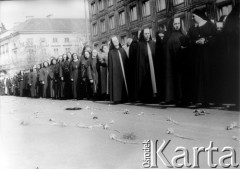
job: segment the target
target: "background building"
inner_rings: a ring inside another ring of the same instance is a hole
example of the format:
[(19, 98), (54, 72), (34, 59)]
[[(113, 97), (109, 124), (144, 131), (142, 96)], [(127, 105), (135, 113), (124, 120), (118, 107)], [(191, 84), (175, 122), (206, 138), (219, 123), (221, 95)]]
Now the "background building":
[(98, 47), (106, 43), (112, 35), (117, 35), (119, 38), (122, 44), (125, 44), (127, 37), (132, 37), (137, 34), (138, 30), (149, 27), (153, 37), (155, 37), (155, 32), (160, 29), (166, 29), (167, 24), (169, 20), (172, 16), (177, 16), (182, 18), (182, 24), (185, 30), (188, 30), (192, 23), (191, 13), (193, 9), (198, 8), (204, 10), (208, 16), (212, 19), (216, 21), (223, 15), (228, 15), (232, 8), (235, 4), (236, 0), (115, 0), (88, 0), (89, 4), (89, 10), (91, 42), (93, 46)]
[(49, 60), (51, 56), (57, 57), (69, 51), (72, 53), (75, 52), (79, 54), (81, 53), (83, 46), (87, 41), (87, 33), (85, 23), (85, 19), (64, 19), (42, 18), (31, 18), (22, 23), (10, 30), (5, 31), (0, 34), (0, 70), (6, 70), (10, 74), (17, 72), (22, 69), (27, 69), (33, 65), (41, 63), (46, 60)]

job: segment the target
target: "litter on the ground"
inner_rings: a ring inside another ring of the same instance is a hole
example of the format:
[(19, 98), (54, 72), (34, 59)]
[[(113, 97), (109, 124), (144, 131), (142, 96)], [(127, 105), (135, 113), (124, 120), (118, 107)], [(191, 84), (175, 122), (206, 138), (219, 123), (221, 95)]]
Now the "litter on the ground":
[(171, 122), (177, 125), (179, 125), (179, 123), (171, 118), (172, 117), (169, 117), (165, 120)]
[(227, 125), (226, 130), (231, 130), (235, 128), (238, 128), (238, 126), (237, 122), (232, 122), (228, 127)]
[(110, 139), (113, 140), (114, 140), (121, 143), (126, 144), (141, 144), (143, 143), (129, 141), (124, 140), (117, 138), (116, 134), (112, 134), (114, 133), (110, 134)]
[(127, 109), (126, 108), (123, 112), (123, 114), (129, 114), (129, 110)]
[(70, 108), (66, 108), (66, 110), (81, 110), (83, 108), (79, 107), (74, 107)]

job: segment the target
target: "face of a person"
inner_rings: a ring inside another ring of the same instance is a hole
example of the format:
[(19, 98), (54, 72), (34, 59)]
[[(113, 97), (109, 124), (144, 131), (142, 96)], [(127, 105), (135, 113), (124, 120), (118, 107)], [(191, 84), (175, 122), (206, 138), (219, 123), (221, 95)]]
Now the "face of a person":
[(77, 54), (73, 54), (73, 59), (76, 60), (77, 60)]
[(108, 52), (108, 48), (109, 47), (105, 46), (104, 45), (103, 50), (106, 54)]
[(67, 55), (70, 59), (71, 56), (71, 53), (67, 53)]
[(62, 56), (59, 56), (58, 60), (61, 62), (63, 58)]
[(178, 31), (180, 28), (181, 27), (180, 22), (180, 18), (175, 18), (173, 24), (173, 28)]
[(65, 53), (63, 56), (64, 61), (65, 59), (66, 61), (67, 56)]
[(93, 50), (92, 52), (92, 56), (95, 57), (97, 56), (97, 50)]
[(150, 30), (148, 29), (144, 29), (144, 37), (146, 41), (149, 41), (150, 39)]
[(90, 55), (89, 56), (89, 52), (85, 52), (85, 58), (87, 58), (88, 59)]
[(119, 48), (119, 42), (117, 38), (118, 37), (113, 37), (112, 39), (113, 45), (116, 47), (114, 48)]
[(55, 59), (51, 62), (55, 65), (56, 64), (56, 60)]
[(158, 35), (162, 40), (164, 38), (164, 34), (163, 33), (159, 33)]
[(47, 67), (48, 66), (47, 62), (44, 62), (44, 67)]

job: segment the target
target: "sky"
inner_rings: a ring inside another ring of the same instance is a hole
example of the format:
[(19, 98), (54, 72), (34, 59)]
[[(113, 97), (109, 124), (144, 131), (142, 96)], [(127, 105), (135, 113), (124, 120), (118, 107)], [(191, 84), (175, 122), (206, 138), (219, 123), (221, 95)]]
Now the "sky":
[[(36, 18), (46, 18), (47, 15), (52, 14), (52, 18), (84, 18), (85, 16), (84, 0), (13, 0), (11, 1), (0, 1), (0, 23), (2, 22), (5, 26), (7, 29), (11, 29), (15, 24), (16, 23), (23, 22), (26, 20), (26, 16), (32, 16)], [(87, 12), (87, 17), (88, 15), (88, 7), (86, 8)], [(87, 0), (86, 0), (86, 6), (88, 2)]]

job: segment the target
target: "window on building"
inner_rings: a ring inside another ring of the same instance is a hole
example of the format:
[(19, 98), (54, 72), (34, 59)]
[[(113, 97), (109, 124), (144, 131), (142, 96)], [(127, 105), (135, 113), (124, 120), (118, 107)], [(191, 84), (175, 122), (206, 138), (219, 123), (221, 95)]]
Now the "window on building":
[(156, 2), (157, 12), (161, 11), (165, 9), (166, 9), (166, 0), (156, 0)]
[(58, 41), (58, 39), (57, 38), (53, 38), (53, 43), (57, 43)]
[(42, 50), (42, 54), (46, 55), (47, 54), (46, 49), (47, 48), (43, 48)]
[(114, 15), (113, 15), (109, 17), (109, 25), (110, 29), (114, 29), (115, 28)]
[(130, 21), (134, 21), (137, 20), (137, 6), (135, 5), (133, 6), (131, 6), (130, 9)]
[(113, 5), (113, 0), (108, 0), (108, 7), (114, 6)]
[(65, 48), (66, 52), (70, 52), (70, 48), (66, 48), (66, 50)]
[(58, 55), (58, 48), (54, 48), (54, 55)]
[(101, 23), (101, 31), (102, 33), (106, 31), (105, 20), (101, 20), (100, 25)]
[(7, 54), (9, 51), (8, 47), (8, 43), (5, 44), (6, 52)]
[(100, 11), (104, 10), (104, 1), (103, 0), (99, 0), (99, 9)]
[(94, 46), (95, 49), (98, 49), (98, 43), (95, 43)]
[(93, 31), (93, 35), (97, 35), (97, 23), (94, 23), (92, 27)]
[(184, 0), (173, 0), (173, 4), (176, 5), (183, 3), (184, 3)]
[(229, 4), (224, 6), (220, 6), (217, 8), (217, 12), (218, 20), (219, 20), (221, 16), (226, 15), (228, 15), (232, 10), (232, 4)]
[(44, 38), (40, 38), (40, 42), (44, 42), (43, 43), (47, 40)]
[(92, 15), (96, 14), (96, 5), (94, 1), (91, 5), (91, 11)]
[(127, 35), (123, 35), (122, 37), (121, 35), (121, 44), (124, 45), (126, 44), (127, 37), (125, 36)]
[(64, 42), (65, 41), (67, 44), (69, 42), (69, 38), (65, 38)]
[(32, 46), (33, 44), (33, 38), (27, 38), (26, 45), (27, 46)]
[(150, 1), (148, 0), (146, 1), (144, 1), (142, 5), (142, 10), (143, 16), (147, 16), (150, 15)]
[(121, 11), (120, 13), (119, 11), (119, 24), (120, 26), (125, 24), (125, 11)]

